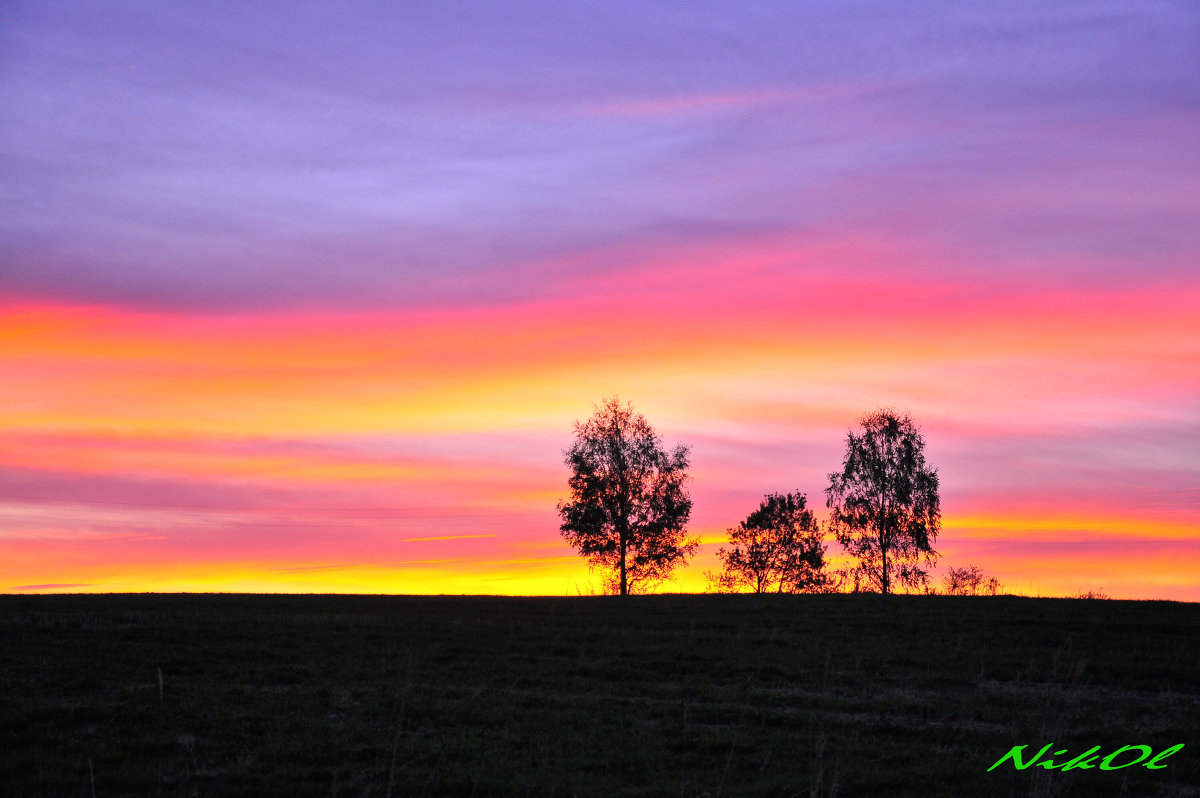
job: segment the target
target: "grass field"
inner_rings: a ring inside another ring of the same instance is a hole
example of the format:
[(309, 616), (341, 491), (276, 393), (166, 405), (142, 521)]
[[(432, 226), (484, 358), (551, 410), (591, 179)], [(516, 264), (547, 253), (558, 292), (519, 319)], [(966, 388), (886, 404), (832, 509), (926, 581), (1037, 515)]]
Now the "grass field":
[[(553, 598), (192, 595), (114, 595), (110, 596), (0, 596), (0, 793), (10, 796), (225, 795), (366, 795), (961, 796), (1200, 796), (1200, 604), (1021, 598), (713, 595)], [(1049, 742), (1074, 753), (1141, 743), (1155, 750), (1186, 743), (1161, 771), (1136, 766), (1114, 771), (987, 768), (1017, 744), (1036, 750)]]

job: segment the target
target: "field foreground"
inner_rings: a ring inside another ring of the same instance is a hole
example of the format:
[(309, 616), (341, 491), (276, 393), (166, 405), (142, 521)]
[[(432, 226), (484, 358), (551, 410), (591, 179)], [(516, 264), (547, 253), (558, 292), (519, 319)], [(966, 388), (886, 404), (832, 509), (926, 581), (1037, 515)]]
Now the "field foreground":
[[(987, 796), (1200, 796), (1200, 604), (1021, 598), (694, 595), (558, 598), (199, 595), (111, 595), (107, 596), (0, 596), (0, 793), (24, 796), (205, 795), (356, 795)], [(986, 770), (1017, 744), (1032, 753), (1049, 743), (1073, 756), (1098, 745), (1104, 755), (1124, 745), (1186, 746), (1160, 769)]]

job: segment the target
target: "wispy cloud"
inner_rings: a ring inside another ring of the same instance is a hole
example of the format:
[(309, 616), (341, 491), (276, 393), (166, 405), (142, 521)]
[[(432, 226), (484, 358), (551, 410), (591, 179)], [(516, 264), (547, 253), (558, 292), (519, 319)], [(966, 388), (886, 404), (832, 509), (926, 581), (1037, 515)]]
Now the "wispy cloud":
[(466, 535), (455, 535), (413, 538), (405, 538), (400, 542), (427, 542), (451, 540), (455, 540), (479, 538), (494, 538), (498, 536), (494, 534), (470, 534)]
[(672, 117), (684, 114), (714, 112), (745, 111), (786, 104), (805, 104), (833, 100), (844, 100), (884, 90), (887, 85), (872, 86), (845, 84), (829, 85), (764, 87), (741, 91), (652, 97), (598, 103), (582, 107), (583, 113), (590, 115), (638, 118)]

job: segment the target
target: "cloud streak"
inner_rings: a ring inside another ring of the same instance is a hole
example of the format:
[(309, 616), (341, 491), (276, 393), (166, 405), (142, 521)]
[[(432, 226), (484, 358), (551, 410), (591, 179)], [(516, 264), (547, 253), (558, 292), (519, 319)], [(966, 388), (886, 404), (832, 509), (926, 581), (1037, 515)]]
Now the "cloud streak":
[[(1191, 35), (1200, 25), (1186, 8), (1134, 11), (1101, 3), (1069, 4), (1053, 12), (1016, 3), (996, 12), (966, 7), (950, 15), (911, 10), (868, 15), (776, 4), (752, 16), (712, 9), (683, 24), (669, 13), (641, 8), (627, 21), (598, 10), (576, 18), (553, 9), (499, 19), (425, 11), (381, 19), (360, 9), (333, 20), (313, 10), (271, 14), (231, 7), (200, 14), (130, 3), (59, 15), (50, 4), (20, 9), (10, 27), (0, 153), (16, 188), (0, 199), (1, 290), (11, 296), (169, 308), (424, 307), (522, 301), (572, 292), (577, 274), (548, 270), (538, 279), (512, 279), (534, 262), (641, 241), (680, 246), (739, 240), (749, 231), (801, 234), (820, 226), (863, 237), (898, 231), (959, 249), (955, 268), (1054, 279), (1168, 279), (1187, 272), (1197, 253), (1197, 208), (1189, 199), (1200, 165), (1189, 139), (1197, 123)], [(646, 26), (671, 25), (670, 43), (645, 47)]]

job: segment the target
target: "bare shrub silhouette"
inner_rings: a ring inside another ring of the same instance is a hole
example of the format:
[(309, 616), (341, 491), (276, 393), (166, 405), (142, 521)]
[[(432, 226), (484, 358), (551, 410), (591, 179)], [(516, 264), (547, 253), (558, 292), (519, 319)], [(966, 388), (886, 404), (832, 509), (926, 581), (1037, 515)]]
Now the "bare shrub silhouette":
[(947, 595), (983, 595), (996, 596), (1003, 586), (994, 576), (987, 576), (983, 570), (974, 564), (961, 568), (950, 567), (943, 579), (944, 590)]

